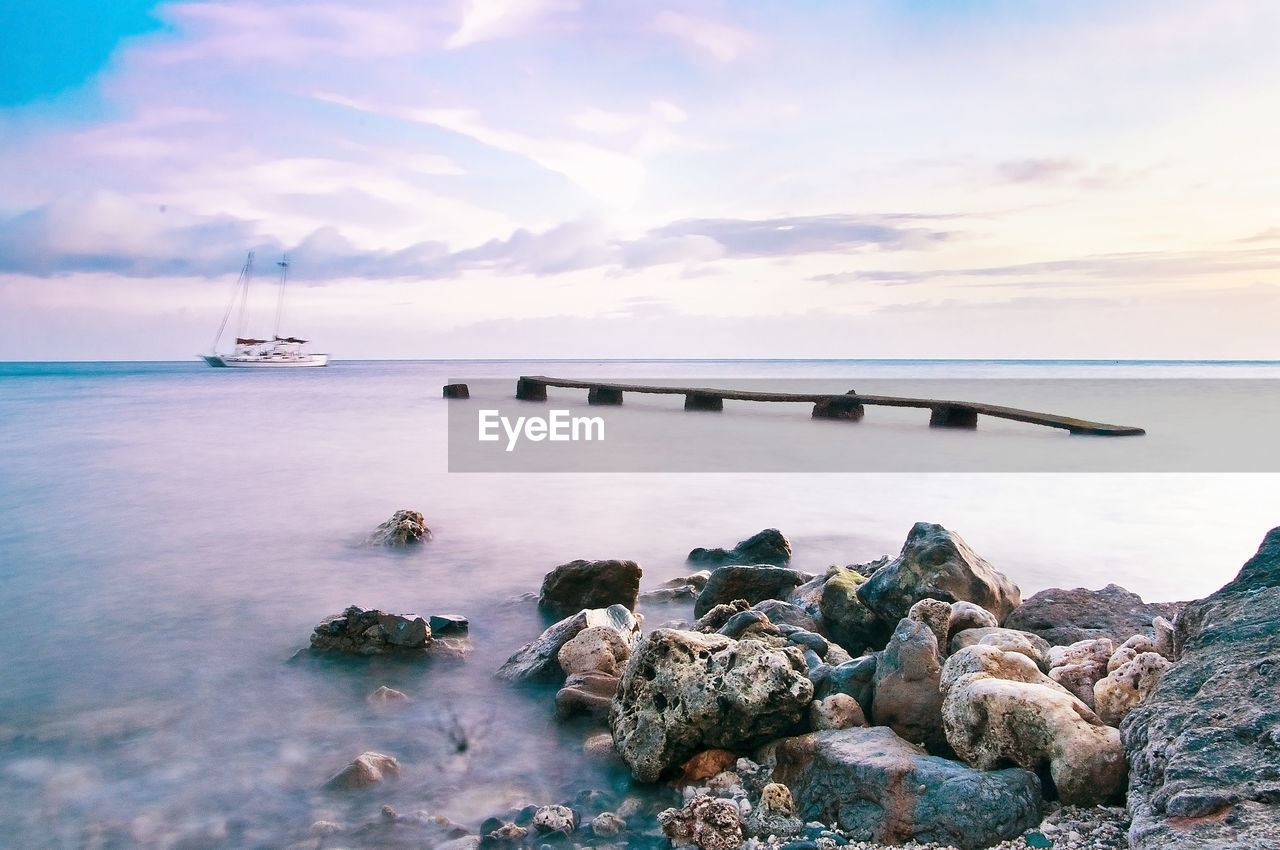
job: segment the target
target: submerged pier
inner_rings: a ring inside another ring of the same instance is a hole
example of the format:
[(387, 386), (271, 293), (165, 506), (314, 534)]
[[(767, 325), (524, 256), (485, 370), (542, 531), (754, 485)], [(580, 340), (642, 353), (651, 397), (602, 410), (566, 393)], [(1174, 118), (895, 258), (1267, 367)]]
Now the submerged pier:
[(639, 393), (684, 395), (684, 410), (721, 411), (725, 400), (783, 403), (811, 403), (813, 417), (857, 421), (863, 418), (866, 406), (910, 407), (930, 410), (930, 427), (976, 429), (979, 415), (988, 416), (1066, 430), (1071, 434), (1101, 436), (1134, 436), (1146, 434), (1141, 427), (1108, 424), (1059, 415), (975, 402), (858, 394), (852, 390), (844, 394), (825, 394), (766, 392), (743, 390), (627, 384), (603, 381), (589, 381), (540, 376), (522, 376), (517, 381), (516, 398), (528, 401), (547, 401), (547, 387), (582, 389), (588, 390), (588, 403), (594, 405), (622, 405), (624, 393)]

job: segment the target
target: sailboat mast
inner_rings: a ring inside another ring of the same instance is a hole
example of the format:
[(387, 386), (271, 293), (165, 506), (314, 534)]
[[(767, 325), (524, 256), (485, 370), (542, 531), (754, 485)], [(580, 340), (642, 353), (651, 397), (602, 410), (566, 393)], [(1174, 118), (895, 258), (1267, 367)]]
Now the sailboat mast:
[(280, 268), (280, 274), (277, 306), (274, 335), (276, 339), (280, 339), (280, 327), (284, 301), (286, 279), (287, 275), (288, 261), (287, 254), (277, 264)]

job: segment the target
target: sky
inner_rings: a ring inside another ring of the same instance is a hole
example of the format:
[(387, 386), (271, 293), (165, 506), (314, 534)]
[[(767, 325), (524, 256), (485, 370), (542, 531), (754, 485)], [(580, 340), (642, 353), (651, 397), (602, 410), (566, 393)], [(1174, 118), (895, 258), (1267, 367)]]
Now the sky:
[(282, 332), (308, 338), (336, 358), (711, 357), (1280, 358), (1280, 300), (1280, 50), (1280, 5), (1268, 0), (1078, 0), (678, 0), (657, 3), (583, 0), (222, 0), (215, 2), (9, 0), (0, 14), (0, 360), (186, 359), (209, 348), (248, 250), (257, 256), (248, 333), (269, 333), (274, 319), (273, 262), (287, 252), (292, 268)]

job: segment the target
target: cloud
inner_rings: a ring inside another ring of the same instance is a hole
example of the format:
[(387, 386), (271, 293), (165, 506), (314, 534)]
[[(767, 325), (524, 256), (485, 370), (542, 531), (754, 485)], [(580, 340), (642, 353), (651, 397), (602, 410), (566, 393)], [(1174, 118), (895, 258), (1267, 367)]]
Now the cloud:
[(512, 36), (517, 34), (532, 21), (551, 14), (577, 11), (581, 4), (576, 0), (468, 0), (465, 11), (456, 31), (445, 41), (445, 47), (452, 49), (462, 48), (479, 42)]
[(998, 164), (997, 171), (1004, 181), (1014, 183), (1036, 183), (1053, 181), (1063, 176), (1080, 170), (1082, 166), (1075, 160), (1063, 158), (1030, 158), (1004, 161)]
[(87, 198), (67, 198), (0, 221), (0, 270), (45, 277), (81, 272), (109, 272), (128, 277), (223, 276), (245, 249), (252, 248), (268, 255), (289, 251), (298, 267), (299, 279), (314, 283), (342, 279), (450, 279), (478, 269), (504, 275), (550, 276), (589, 268), (633, 270), (671, 264), (702, 265), (724, 259), (748, 259), (851, 252), (867, 249), (896, 251), (925, 249), (947, 237), (948, 233), (894, 224), (879, 218), (837, 214), (760, 220), (720, 218), (679, 220), (628, 239), (612, 234), (601, 220), (588, 218), (567, 222), (539, 232), (520, 227), (509, 236), (452, 252), (443, 242), (424, 241), (396, 250), (372, 250), (357, 246), (336, 227), (320, 227), (292, 246), (261, 237), (253, 223), (227, 216), (194, 216), (169, 213), (118, 195), (99, 193)]
[(1157, 287), (1167, 286), (1171, 281), (1184, 278), (1256, 272), (1273, 273), (1280, 260), (1280, 253), (1274, 247), (1190, 252), (1124, 252), (1050, 261), (982, 267), (967, 267), (915, 270), (856, 270), (816, 275), (808, 280), (837, 285), (869, 283), (891, 286), (920, 284), (951, 279), (988, 279), (966, 282), (965, 286), (1028, 289), (1049, 287), (1096, 286), (1104, 283), (1125, 282)]
[(546, 169), (564, 176), (585, 191), (599, 198), (624, 205), (630, 203), (638, 193), (644, 177), (644, 165), (638, 158), (598, 146), (570, 140), (542, 138), (489, 125), (474, 109), (422, 108), (381, 105), (328, 92), (314, 94), (317, 99), (363, 112), (394, 117), (442, 128), (474, 140), (492, 148), (524, 157)]
[(760, 40), (754, 34), (721, 22), (669, 10), (665, 10), (658, 14), (653, 22), (653, 28), (659, 32), (675, 37), (699, 49), (720, 63), (730, 63), (757, 45)]

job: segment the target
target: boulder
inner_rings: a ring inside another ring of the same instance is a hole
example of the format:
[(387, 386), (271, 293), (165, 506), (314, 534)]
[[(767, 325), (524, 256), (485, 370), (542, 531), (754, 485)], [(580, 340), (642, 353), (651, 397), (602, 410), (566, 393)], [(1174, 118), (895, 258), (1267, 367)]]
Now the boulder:
[(598, 672), (583, 672), (568, 675), (563, 687), (558, 691), (555, 697), (556, 716), (563, 720), (580, 714), (584, 714), (598, 719), (604, 719), (608, 716), (613, 698), (617, 690), (619, 679), (617, 675)]
[(375, 752), (365, 752), (330, 778), (326, 783), (326, 787), (339, 790), (349, 790), (362, 788), (379, 783), (385, 778), (394, 778), (399, 776), (399, 765), (394, 757)]
[(910, 531), (898, 557), (877, 571), (857, 589), (858, 598), (886, 623), (893, 624), (906, 615), (913, 604), (924, 598), (940, 599), (946, 602), (969, 601), (1002, 619), (1021, 603), (1019, 590), (1013, 582), (980, 557), (956, 534), (937, 524), (917, 523)]
[(532, 821), (533, 828), (541, 836), (556, 834), (567, 836), (572, 834), (577, 828), (579, 819), (576, 813), (568, 807), (563, 805), (549, 805), (538, 808), (534, 814)]
[(760, 565), (735, 565), (723, 567), (714, 571), (695, 602), (694, 617), (701, 617), (717, 605), (739, 599), (745, 600), (750, 605), (769, 599), (783, 600), (793, 589), (811, 579), (809, 574), (783, 567)]
[(867, 721), (860, 705), (853, 697), (842, 693), (835, 693), (823, 699), (816, 699), (810, 704), (809, 715), (810, 727), (815, 731), (852, 728), (867, 726)]
[(744, 820), (744, 831), (751, 835), (766, 838), (770, 836), (787, 836), (798, 835), (804, 831), (806, 825), (796, 814), (796, 806), (791, 792), (785, 785), (775, 782), (769, 782), (761, 790), (759, 803), (749, 812)]
[(692, 798), (680, 809), (670, 808), (659, 813), (658, 820), (664, 833), (675, 846), (693, 845), (704, 850), (739, 850), (743, 842), (742, 822), (740, 812), (736, 804), (731, 800), (699, 795)]
[(1067, 690), (1096, 712), (1095, 695), (1095, 687), (1098, 681), (1106, 676), (1108, 671), (1105, 664), (1094, 661), (1084, 661), (1077, 663), (1067, 664), (1051, 668), (1048, 673), (1049, 677)]
[(578, 559), (559, 566), (546, 574), (542, 584), (538, 602), (539, 609), (549, 616), (559, 619), (584, 609), (604, 608), (617, 604), (634, 611), (643, 569), (632, 560), (603, 560), (591, 561)]
[(735, 641), (721, 635), (657, 628), (638, 644), (626, 666), (608, 718), (618, 752), (640, 781), (653, 781), (698, 751), (707, 748), (732, 749), (758, 745), (790, 728), (803, 716), (814, 693), (802, 653), (793, 646), (772, 647), (754, 639)]
[(781, 638), (781, 634), (778, 629), (769, 619), (766, 615), (759, 611), (749, 609), (738, 613), (729, 618), (721, 628), (716, 632), (736, 640), (746, 637), (754, 637), (759, 638), (772, 637)]
[(710, 749), (701, 751), (686, 761), (681, 767), (681, 771), (678, 779), (674, 784), (681, 787), (693, 784), (703, 784), (710, 778), (733, 768), (737, 761), (737, 755), (730, 750), (720, 749)]
[(887, 640), (892, 627), (877, 616), (859, 597), (859, 589), (867, 580), (853, 568), (835, 566), (829, 570), (822, 585), (819, 597), (819, 612), (826, 627), (828, 636), (852, 655), (856, 656), (869, 649), (880, 649)]
[(977, 628), (991, 628), (999, 626), (999, 622), (995, 615), (983, 608), (970, 602), (964, 601), (958, 601), (951, 604), (951, 614), (948, 625), (947, 643), (951, 637), (961, 631)]
[(927, 625), (915, 620), (903, 618), (883, 651), (879, 654), (873, 688), (872, 720), (876, 725), (889, 727), (900, 737), (912, 743), (919, 744), (935, 754), (950, 754), (941, 721), (942, 697), (939, 690), (942, 665), (935, 634)]
[(878, 655), (865, 655), (837, 665), (833, 665), (821, 671), (822, 673), (815, 685), (815, 698), (822, 699), (837, 693), (843, 693), (853, 697), (859, 704), (866, 716), (871, 716), (872, 712), (874, 680), (878, 664)]
[(1042, 671), (1049, 669), (1048, 657), (1051, 648), (1047, 641), (1033, 633), (1003, 628), (975, 628), (961, 631), (954, 634), (951, 638), (948, 655), (966, 647), (979, 644), (992, 645), (1007, 651), (1020, 652), (1035, 662)]
[(943, 694), (942, 718), (946, 739), (960, 757), (977, 768), (990, 769), (1011, 763), (1030, 770), (1047, 769), (1059, 798), (1067, 805), (1090, 805), (1107, 802), (1122, 794), (1126, 777), (1124, 753), (1116, 730), (1104, 724), (1089, 707), (1043, 673), (1025, 655), (982, 644), (962, 648), (944, 664), (940, 687)]
[(354, 605), (344, 610), (342, 614), (331, 616), (315, 627), (310, 638), (310, 645), (315, 650), (364, 655), (378, 655), (406, 651), (420, 651), (429, 649), (432, 642), (431, 630), (424, 618), (412, 615), (389, 614), (376, 609), (366, 610)]
[(593, 626), (584, 629), (564, 644), (557, 653), (557, 660), (562, 670), (568, 675), (587, 673), (602, 673), (616, 676), (630, 655), (630, 644), (617, 629), (611, 626)]
[(1231, 582), (1206, 598), (1189, 604), (1176, 621), (1174, 648), (1176, 660), (1147, 699), (1130, 711), (1120, 728), (1132, 764), (1128, 800), (1132, 823), (1128, 837), (1134, 850), (1175, 849), (1280, 848), (1280, 691), (1280, 527), (1269, 531), (1256, 554)]
[(495, 674), (500, 678), (514, 682), (538, 681), (560, 683), (566, 675), (558, 660), (558, 654), (565, 644), (585, 629), (598, 626), (608, 627), (616, 631), (624, 643), (631, 644), (639, 637), (641, 618), (620, 604), (603, 609), (589, 609), (581, 611), (550, 626), (534, 641), (525, 645), (508, 659)]
[(1003, 620), (1002, 626), (1035, 633), (1054, 645), (1068, 645), (1084, 639), (1108, 638), (1118, 645), (1134, 634), (1153, 634), (1152, 619), (1158, 615), (1172, 620), (1185, 603), (1146, 603), (1137, 595), (1115, 584), (1109, 584), (1101, 590), (1075, 589), (1048, 589), (1033, 595)]
[(1154, 690), (1171, 664), (1157, 652), (1139, 652), (1132, 660), (1118, 667), (1096, 682), (1094, 689), (1094, 706), (1098, 714), (1105, 723), (1118, 727), (1125, 716)]
[(854, 840), (898, 845), (910, 841), (956, 846), (964, 849), (985, 847), (1016, 836), (1038, 823), (1041, 798), (1037, 776), (1018, 767), (986, 772), (926, 753), (883, 727), (823, 731), (780, 740), (761, 749), (760, 763), (772, 768), (774, 781), (790, 787), (801, 819), (838, 825)]
[(792, 553), (790, 544), (786, 537), (776, 528), (770, 528), (762, 531), (740, 542), (732, 549), (716, 548), (712, 549), (696, 548), (690, 552), (687, 559), (690, 563), (708, 566), (712, 569), (728, 565), (761, 564), (779, 566), (784, 566), (790, 562)]
[(590, 825), (593, 835), (599, 838), (608, 838), (617, 836), (626, 829), (627, 824), (617, 813), (606, 811), (601, 813), (591, 820)]
[(377, 527), (366, 539), (366, 544), (398, 547), (416, 544), (432, 538), (432, 531), (426, 526), (423, 514), (413, 510), (397, 510), (391, 518)]
[(771, 622), (778, 626), (789, 625), (797, 627), (806, 631), (821, 634), (826, 634), (822, 619), (814, 615), (803, 607), (787, 602), (771, 598), (758, 602), (750, 607), (755, 610), (765, 614)]

